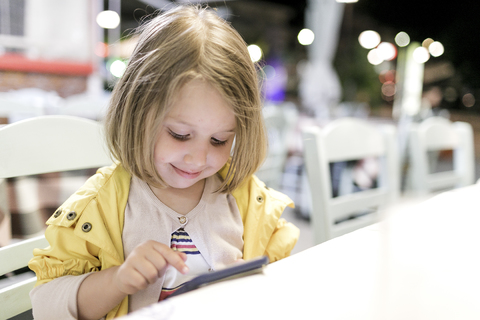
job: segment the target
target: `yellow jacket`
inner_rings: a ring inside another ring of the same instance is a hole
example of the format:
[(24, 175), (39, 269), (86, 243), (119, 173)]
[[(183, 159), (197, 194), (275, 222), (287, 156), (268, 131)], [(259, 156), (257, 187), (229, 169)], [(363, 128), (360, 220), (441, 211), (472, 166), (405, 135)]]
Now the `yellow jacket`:
[[(78, 275), (101, 270), (124, 263), (122, 236), (125, 209), (128, 198), (131, 177), (121, 165), (114, 165), (99, 169), (96, 174), (87, 181), (85, 185), (69, 198), (47, 221), (48, 226), (45, 235), (50, 244), (46, 249), (34, 249), (34, 256), (29, 263), (29, 267), (37, 274), (37, 285), (43, 284), (64, 275)], [(253, 175), (247, 182), (233, 192), (244, 224), (244, 247), (243, 258), (246, 260), (266, 254), (272, 263), (289, 255), (299, 237), (299, 230), (292, 224), (279, 217), (287, 205), (293, 207), (293, 203), (287, 196), (268, 188)], [(127, 314), (128, 310), (128, 297), (106, 315), (110, 319)], [(220, 173), (224, 177), (226, 173), (225, 167)]]

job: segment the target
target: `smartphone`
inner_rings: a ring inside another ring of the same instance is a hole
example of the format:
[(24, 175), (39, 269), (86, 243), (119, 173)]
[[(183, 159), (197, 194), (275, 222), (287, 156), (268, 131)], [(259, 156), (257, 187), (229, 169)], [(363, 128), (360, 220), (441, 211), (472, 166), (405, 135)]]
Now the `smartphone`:
[(241, 262), (217, 271), (215, 271), (203, 274), (196, 277), (187, 282), (168, 297), (176, 296), (180, 294), (188, 292), (204, 286), (218, 282), (237, 278), (253, 274), (262, 273), (263, 271), (263, 267), (269, 263), (269, 260), (267, 256), (262, 256), (245, 262)]

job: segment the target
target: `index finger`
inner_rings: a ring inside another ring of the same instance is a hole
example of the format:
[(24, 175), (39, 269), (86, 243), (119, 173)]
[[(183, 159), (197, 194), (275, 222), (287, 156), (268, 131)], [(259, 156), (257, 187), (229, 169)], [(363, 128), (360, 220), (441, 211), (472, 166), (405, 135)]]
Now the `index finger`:
[(181, 273), (184, 274), (188, 273), (189, 269), (185, 263), (185, 262), (183, 258), (184, 257), (180, 252), (176, 252), (167, 246), (160, 243), (155, 243), (154, 245), (154, 249), (158, 251), (164, 258), (169, 265), (171, 265)]

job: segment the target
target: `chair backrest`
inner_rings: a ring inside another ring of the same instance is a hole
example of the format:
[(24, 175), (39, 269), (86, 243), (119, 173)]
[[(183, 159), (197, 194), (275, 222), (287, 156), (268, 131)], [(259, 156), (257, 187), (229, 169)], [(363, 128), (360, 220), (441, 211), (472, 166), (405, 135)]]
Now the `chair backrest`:
[[(473, 184), (475, 179), (475, 161), (473, 135), (473, 130), (471, 125), (465, 122), (453, 122), (443, 117), (432, 117), (423, 121), (419, 124), (413, 124), (409, 131), (409, 174), (410, 186), (414, 193), (421, 195), (440, 190), (460, 187)], [(429, 153), (442, 151), (443, 150), (453, 150), (453, 169), (447, 171), (433, 172), (433, 163), (429, 157)]]
[(267, 157), (259, 170), (255, 173), (258, 178), (264, 182), (267, 186), (278, 190), (280, 187), (283, 170), (288, 154), (288, 140), (291, 136), (297, 121), (298, 113), (295, 107), (290, 105), (271, 105), (264, 107), (263, 114), (268, 136), (269, 147)]
[[(103, 129), (101, 124), (92, 120), (68, 116), (42, 116), (17, 122), (0, 128), (0, 179), (44, 173), (101, 167), (113, 163), (104, 144)], [(21, 281), (0, 289), (0, 319), (7, 319), (31, 309), (29, 293), (34, 286), (36, 279), (33, 273), (31, 278)], [(25, 240), (0, 248), (0, 276), (26, 266), (31, 258), (33, 249), (47, 247), (48, 243), (43, 235), (31, 239)]]
[[(313, 227), (315, 243), (317, 244), (376, 222), (380, 219), (380, 210), (397, 199), (400, 190), (399, 161), (396, 138), (396, 128), (392, 125), (379, 125), (378, 128), (364, 120), (353, 118), (342, 118), (333, 121), (323, 128), (312, 126), (303, 129), (304, 155), (307, 175), (310, 187), (312, 211), (310, 217)], [(348, 194), (333, 197), (330, 163), (373, 158), (378, 159), (379, 168), (376, 187)]]

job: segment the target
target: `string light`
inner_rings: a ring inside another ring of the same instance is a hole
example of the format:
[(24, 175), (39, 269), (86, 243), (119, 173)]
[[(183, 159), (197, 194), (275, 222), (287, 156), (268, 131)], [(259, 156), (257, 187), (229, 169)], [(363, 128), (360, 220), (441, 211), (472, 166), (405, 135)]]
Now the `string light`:
[(358, 40), (361, 46), (367, 49), (371, 49), (376, 47), (381, 41), (381, 37), (380, 36), (376, 31), (371, 30), (367, 30), (360, 33)]
[(96, 18), (96, 21), (100, 27), (107, 29), (113, 29), (117, 28), (120, 23), (120, 17), (117, 12), (110, 10), (106, 10), (99, 13)]
[(429, 51), (432, 56), (437, 57), (441, 56), (444, 52), (444, 47), (441, 42), (435, 41), (433, 43), (432, 42), (428, 48)]
[(306, 29), (302, 29), (298, 34), (297, 38), (300, 44), (303, 45), (309, 45), (313, 43), (315, 36), (313, 31), (309, 29), (305, 28)]
[(252, 44), (254, 45), (249, 45), (247, 48), (251, 58), (252, 62), (256, 62), (260, 60), (263, 54), (261, 49), (259, 46)]
[(395, 36), (395, 40), (396, 44), (400, 47), (404, 47), (410, 44), (410, 39), (409, 35), (405, 32), (401, 31)]

